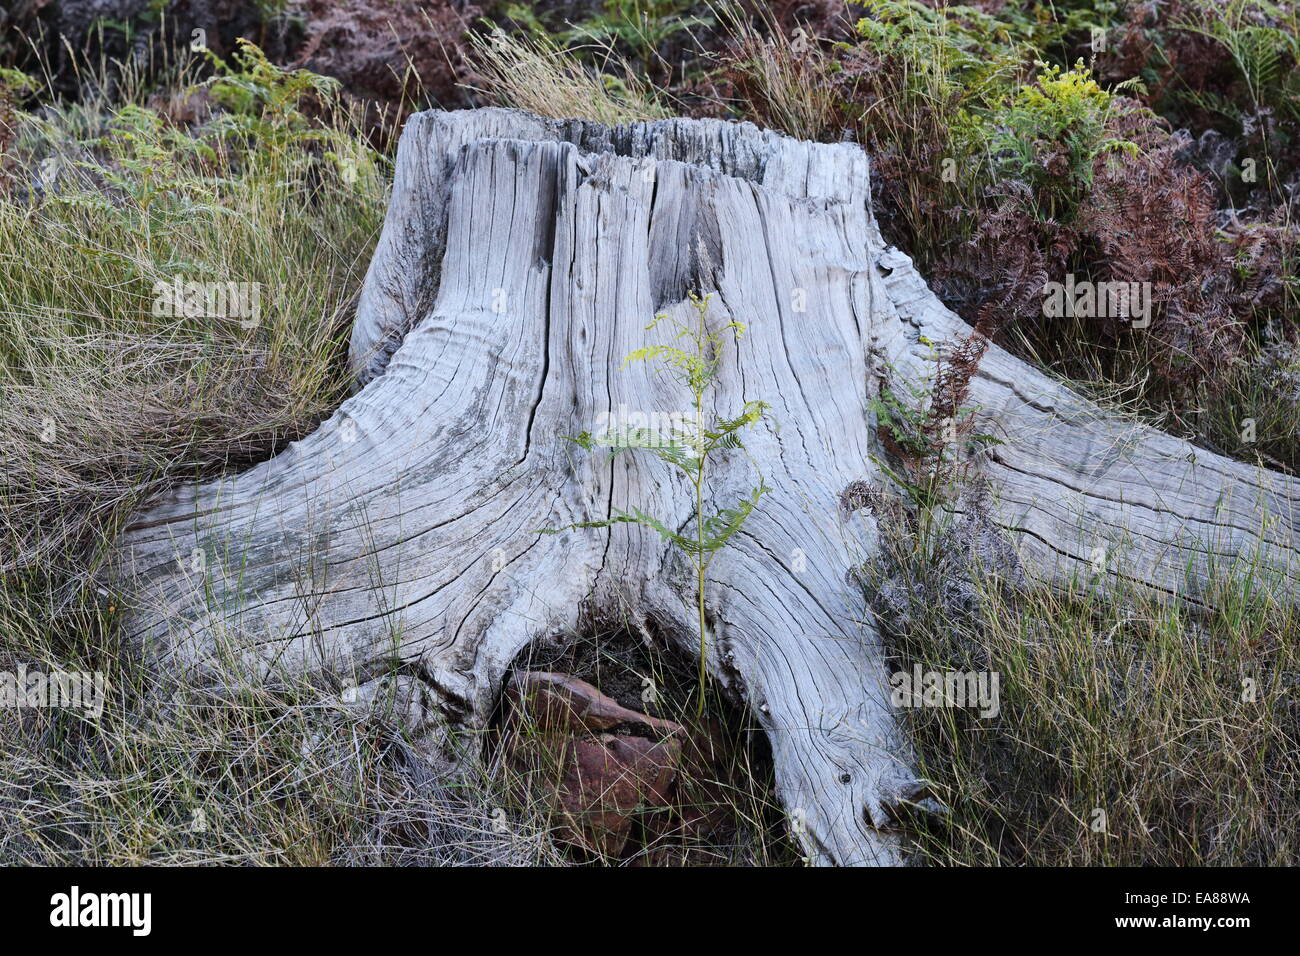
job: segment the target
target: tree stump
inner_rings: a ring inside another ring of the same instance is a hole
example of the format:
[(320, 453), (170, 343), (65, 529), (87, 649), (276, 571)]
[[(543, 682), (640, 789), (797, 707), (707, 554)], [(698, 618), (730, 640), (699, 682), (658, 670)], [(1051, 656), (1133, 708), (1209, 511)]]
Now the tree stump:
[[(779, 793), (811, 858), (826, 864), (900, 863), (896, 808), (924, 791), (892, 708), (876, 625), (847, 574), (877, 547), (872, 513), (841, 508), (841, 493), (854, 482), (880, 483), (880, 441), (869, 405), (888, 375), (916, 382), (933, 370), (931, 343), (955, 343), (971, 330), (936, 299), (903, 254), (883, 243), (871, 211), (868, 158), (856, 145), (802, 143), (746, 124), (677, 119), (615, 127), (487, 109), (412, 116), (400, 141), (390, 209), (359, 303), (350, 356), (359, 391), (312, 434), (244, 473), (176, 489), (141, 512), (124, 531), (114, 565), (122, 588), (136, 595), (126, 637), (189, 681), (226, 681), (234, 664), (255, 678), (333, 670), (366, 681), (397, 671), (421, 682), (450, 728), (481, 728), (491, 717), (511, 660), (536, 639), (617, 624), (697, 654), (695, 591), (689, 562), (649, 530), (631, 525), (541, 533), (638, 507), (683, 530), (696, 514), (688, 483), (653, 456), (590, 456), (562, 437), (595, 430), (603, 412), (675, 412), (685, 401), (669, 380), (640, 365), (619, 369), (625, 353), (669, 338), (667, 325), (644, 329), (656, 312), (686, 315), (689, 291), (710, 295), (710, 322), (744, 321), (749, 333), (725, 349), (711, 400), (724, 418), (754, 399), (771, 403), (772, 417), (711, 469), (708, 508), (731, 507), (763, 476), (773, 490), (712, 566), (706, 591), (708, 670), (721, 688), (746, 700), (771, 740)], [(1241, 465), (1107, 413), (994, 346), (971, 383), (978, 428), (1001, 438), (972, 465), (994, 488), (990, 514), (1018, 546), (1027, 572), (1049, 582), (1096, 571), (1169, 594), (1238, 566), (1268, 566), (1282, 587), (1297, 586), (1297, 480)]]

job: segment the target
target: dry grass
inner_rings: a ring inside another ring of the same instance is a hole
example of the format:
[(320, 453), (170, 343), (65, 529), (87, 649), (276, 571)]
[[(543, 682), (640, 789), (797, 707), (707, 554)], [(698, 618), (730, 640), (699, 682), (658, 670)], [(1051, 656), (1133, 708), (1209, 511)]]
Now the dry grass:
[(1300, 861), (1300, 725), (1295, 682), (1300, 669), (1300, 621), (1291, 594), (1277, 590), (1267, 574), (1227, 577), (1205, 598), (1215, 611), (1113, 586), (1103, 595), (1095, 581), (1076, 581), (1056, 590), (1036, 585), (1009, 587), (982, 568), (968, 567), (963, 582), (972, 599), (959, 609), (942, 599), (953, 569), (940, 555), (919, 553), (912, 541), (894, 537), (891, 554), (870, 573), (873, 593), (884, 580), (903, 601), (885, 609), (881, 621), (897, 670), (990, 671), (1000, 675), (1001, 710), (989, 721), (970, 710), (938, 707), (904, 711), (925, 778), (933, 782), (933, 795), (952, 810), (946, 818), (919, 820), (911, 842), (919, 860), (933, 865), (1193, 866), (1294, 865)]
[(625, 67), (620, 72), (612, 54), (607, 62), (609, 73), (588, 70), (570, 51), (559, 48), (550, 38), (535, 36), (511, 36), (498, 30), (490, 34), (470, 35), (470, 59), (482, 85), (482, 91), (500, 103), (552, 118), (582, 118), (612, 125), (621, 123), (665, 118), (668, 114), (657, 102), (651, 87), (636, 77)]
[[(252, 682), (230, 669), (205, 688), (170, 683), (153, 663), (117, 643), (108, 607), (83, 607), (58, 614), (71, 641), (49, 646), (51, 611), (40, 594), (0, 607), (0, 630), (10, 637), (0, 649), (0, 672), (103, 672), (108, 683), (107, 705), (100, 716), (74, 709), (0, 708), (0, 862), (29, 865), (449, 865), (463, 866), (666, 865), (790, 865), (800, 861), (785, 834), (763, 736), (740, 711), (718, 701), (713, 760), (682, 770), (671, 807), (637, 812), (634, 846), (616, 857), (583, 851), (556, 840), (555, 790), (562, 771), (538, 748), (525, 765), (507, 759), (497, 732), (450, 731), (436, 720), (413, 717), (398, 693), (354, 696), (328, 678), (309, 680), (278, 673)], [(664, 692), (652, 708), (658, 715), (690, 719), (694, 697), (690, 662), (669, 663), (617, 633), (593, 639), (574, 635), (556, 647), (528, 649), (516, 667), (559, 667), (611, 689), (640, 689), (648, 676)], [(686, 826), (683, 819), (708, 815), (711, 826)], [(514, 733), (530, 734), (528, 723), (514, 722)]]
[(744, 103), (744, 112), (751, 113), (765, 125), (801, 139), (822, 140), (838, 137), (841, 114), (839, 106), (840, 92), (831, 81), (831, 58), (820, 41), (801, 26), (796, 33), (788, 33), (779, 28), (768, 11), (759, 24), (734, 5), (724, 5), (717, 11), (730, 39), (729, 69)]
[[(109, 681), (108, 706), (99, 718), (71, 709), (0, 709), (0, 861), (12, 865), (531, 865), (564, 863), (542, 829), (525, 819), (500, 824), (491, 812), (504, 801), (480, 775), (450, 771), (395, 715), (381, 707), (362, 709), (344, 703), (337, 688), (285, 681), (220, 696), (199, 690), (162, 687), (151, 670), (115, 646), (105, 625), (100, 644), (81, 647), (74, 658), (6, 641), (0, 670), (105, 670)], [(94, 629), (93, 609), (81, 623)]]

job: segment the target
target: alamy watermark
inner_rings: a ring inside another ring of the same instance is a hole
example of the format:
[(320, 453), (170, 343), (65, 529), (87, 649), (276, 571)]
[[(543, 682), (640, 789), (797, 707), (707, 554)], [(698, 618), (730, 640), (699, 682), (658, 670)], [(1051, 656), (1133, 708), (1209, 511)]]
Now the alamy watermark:
[(1043, 313), (1045, 317), (1117, 318), (1127, 321), (1133, 329), (1146, 329), (1151, 323), (1151, 282), (1105, 281), (1101, 282), (1077, 281), (1072, 273), (1066, 275), (1064, 283), (1048, 282), (1043, 287)]
[(1000, 714), (1000, 674), (995, 671), (924, 671), (918, 663), (911, 671), (898, 671), (890, 674), (891, 702), (894, 707), (903, 708), (938, 707), (978, 708), (980, 718), (989, 719)]
[(83, 710), (96, 719), (103, 713), (107, 689), (107, 680), (102, 672), (74, 672), (56, 671), (48, 673), (29, 669), (24, 665), (19, 665), (15, 671), (0, 671), (0, 708), (59, 708)]
[(632, 410), (625, 404), (621, 404), (618, 409), (600, 413), (597, 418), (595, 433), (592, 437), (596, 444), (609, 446), (634, 444), (646, 448), (669, 447), (675, 444), (689, 444), (696, 439), (696, 420), (693, 413)]
[(151, 893), (118, 893), (82, 891), (74, 884), (67, 893), (56, 893), (51, 898), (50, 926), (58, 928), (99, 927), (130, 927), (134, 936), (141, 937), (151, 935)]
[(250, 329), (259, 326), (261, 311), (261, 282), (206, 282), (186, 281), (183, 276), (177, 275), (169, 282), (157, 279), (154, 284), (153, 315), (157, 317), (186, 318), (219, 318), (237, 320), (241, 328)]

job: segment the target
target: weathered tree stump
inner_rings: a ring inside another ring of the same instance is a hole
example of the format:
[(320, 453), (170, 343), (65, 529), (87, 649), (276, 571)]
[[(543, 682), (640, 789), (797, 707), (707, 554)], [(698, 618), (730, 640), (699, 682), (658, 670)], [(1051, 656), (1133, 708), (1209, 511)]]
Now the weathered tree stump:
[[(922, 791), (891, 708), (876, 628), (846, 574), (876, 547), (872, 515), (840, 508), (840, 493), (854, 481), (878, 482), (878, 439), (868, 404), (887, 374), (918, 381), (932, 364), (928, 342), (952, 343), (970, 331), (931, 294), (906, 257), (883, 243), (871, 213), (867, 158), (856, 146), (802, 143), (740, 123), (676, 120), (614, 128), (495, 109), (413, 116), (401, 139), (390, 209), (361, 298), (350, 351), (360, 390), (313, 434), (243, 474), (178, 489), (140, 514), (124, 532), (116, 565), (123, 586), (138, 595), (127, 636), (191, 681), (223, 680), (234, 662), (256, 675), (336, 670), (365, 681), (396, 669), (422, 682), (451, 727), (482, 727), (495, 707), (507, 666), (534, 639), (618, 622), (695, 653), (694, 582), (686, 560), (640, 526), (538, 533), (638, 507), (684, 529), (696, 511), (688, 485), (657, 458), (587, 455), (566, 441), (612, 410), (676, 411), (685, 403), (670, 381), (638, 365), (619, 370), (623, 355), (672, 334), (644, 328), (655, 312), (685, 313), (687, 292), (711, 293), (711, 321), (743, 320), (749, 333), (725, 351), (712, 401), (724, 417), (756, 398), (772, 404), (772, 419), (747, 436), (747, 454), (732, 453), (711, 471), (711, 508), (731, 506), (755, 484), (755, 464), (773, 490), (712, 567), (706, 594), (710, 674), (752, 707), (772, 741), (779, 792), (809, 853), (821, 863), (898, 863), (894, 808)], [(1238, 464), (1106, 413), (997, 348), (990, 348), (971, 387), (981, 429), (1003, 438), (974, 465), (991, 483), (993, 516), (1019, 546), (1027, 571), (1049, 581), (1096, 569), (1165, 593), (1252, 561), (1271, 567), (1282, 587), (1297, 585), (1297, 481)]]

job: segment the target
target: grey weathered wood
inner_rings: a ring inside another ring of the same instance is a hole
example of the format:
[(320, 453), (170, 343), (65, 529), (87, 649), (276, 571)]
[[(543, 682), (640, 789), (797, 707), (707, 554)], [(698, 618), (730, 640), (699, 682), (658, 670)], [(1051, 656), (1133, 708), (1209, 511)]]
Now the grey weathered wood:
[[(843, 513), (838, 496), (851, 481), (880, 479), (870, 457), (879, 450), (867, 403), (885, 374), (922, 379), (930, 340), (951, 341), (969, 330), (931, 295), (906, 258), (883, 244), (871, 215), (867, 158), (855, 146), (800, 143), (744, 124), (675, 120), (610, 129), (497, 109), (413, 116), (401, 140), (390, 210), (362, 295), (351, 347), (360, 390), (314, 433), (244, 474), (178, 489), (140, 514), (124, 532), (115, 566), (139, 599), (127, 635), (194, 680), (228, 680), (232, 661), (254, 673), (346, 670), (362, 683), (399, 665), (422, 681), (451, 726), (480, 727), (491, 715), (507, 665), (529, 642), (553, 633), (627, 621), (653, 638), (695, 648), (693, 584), (687, 564), (650, 532), (628, 525), (547, 535), (537, 532), (637, 507), (684, 527), (695, 511), (685, 484), (648, 455), (607, 460), (578, 451), (561, 437), (596, 428), (598, 414), (623, 406), (644, 412), (682, 410), (685, 398), (642, 366), (619, 370), (623, 354), (668, 336), (643, 329), (656, 311), (684, 314), (687, 290), (711, 291), (713, 321), (743, 320), (750, 333), (725, 350), (713, 401), (724, 416), (759, 398), (773, 404), (772, 423), (747, 438), (748, 455), (731, 454), (711, 474), (712, 507), (731, 505), (755, 483), (755, 463), (774, 490), (712, 568), (707, 593), (711, 674), (751, 703), (773, 743), (779, 791), (811, 856), (822, 863), (898, 863), (891, 807), (921, 790), (889, 703), (877, 634), (845, 573), (865, 558), (875, 536), (869, 512)], [(996, 518), (1019, 536), (1029, 567), (1052, 579), (1091, 561), (1093, 547), (1132, 532), (1135, 546), (1110, 571), (1164, 589), (1190, 560), (1194, 576), (1208, 573), (1190, 530), (1222, 536), (1233, 555), (1255, 546), (1295, 584), (1297, 486), (1114, 419), (996, 349), (986, 359), (971, 400), (1007, 439), (981, 466), (996, 483)], [(1249, 520), (1261, 503), (1278, 518), (1267, 530)]]
[[(992, 446), (977, 469), (994, 488), (994, 521), (1014, 536), (1028, 571), (1044, 581), (1096, 580), (1208, 604), (1213, 584), (1229, 575), (1254, 575), (1264, 585), (1294, 596), (1300, 584), (1300, 481), (1228, 459), (1101, 408), (995, 346), (980, 363), (967, 404), (976, 411), (973, 431), (995, 434), (1003, 444)], [(878, 373), (918, 383), (934, 370), (930, 342), (951, 343), (970, 333), (969, 327), (940, 303), (903, 254), (890, 248), (877, 258), (873, 354)]]

